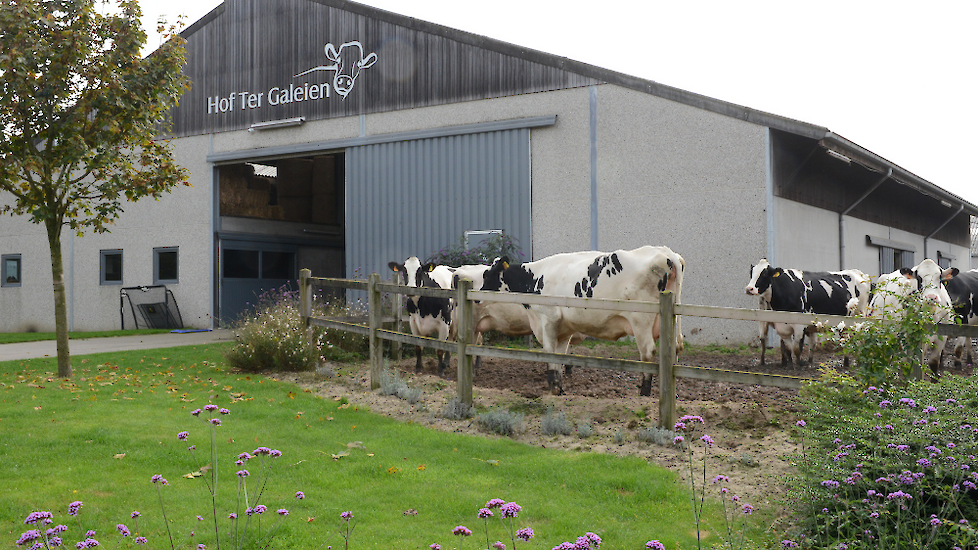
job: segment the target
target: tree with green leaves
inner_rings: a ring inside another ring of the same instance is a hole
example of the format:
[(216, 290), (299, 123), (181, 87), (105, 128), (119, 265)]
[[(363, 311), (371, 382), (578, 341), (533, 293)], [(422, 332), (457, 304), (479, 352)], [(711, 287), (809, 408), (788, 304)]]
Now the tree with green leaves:
[(0, 0), (0, 206), (0, 211), (16, 216), (29, 216), (30, 222), (44, 225), (49, 241), (53, 282), (58, 353), (58, 376), (71, 377), (61, 235), (65, 227), (82, 236), (86, 230), (103, 233), (124, 210), (126, 203), (146, 197), (158, 198), (177, 184), (189, 185), (186, 171), (174, 162), (168, 143), (158, 138), (164, 130), (168, 111), (190, 84), (182, 72), (185, 56), (184, 41), (170, 27), (168, 40), (144, 59), (140, 51), (147, 38), (139, 23), (141, 11), (137, 0)]

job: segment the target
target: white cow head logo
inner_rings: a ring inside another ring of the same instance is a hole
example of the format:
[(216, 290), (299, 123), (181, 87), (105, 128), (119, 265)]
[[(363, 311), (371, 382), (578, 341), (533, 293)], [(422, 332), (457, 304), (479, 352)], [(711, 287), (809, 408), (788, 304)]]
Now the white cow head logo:
[(374, 52), (364, 57), (362, 44), (358, 41), (352, 41), (341, 44), (338, 49), (331, 43), (325, 44), (325, 56), (331, 64), (316, 67), (295, 75), (297, 77), (305, 75), (315, 71), (334, 71), (333, 88), (344, 99), (352, 90), (361, 69), (370, 68), (377, 60), (377, 56)]

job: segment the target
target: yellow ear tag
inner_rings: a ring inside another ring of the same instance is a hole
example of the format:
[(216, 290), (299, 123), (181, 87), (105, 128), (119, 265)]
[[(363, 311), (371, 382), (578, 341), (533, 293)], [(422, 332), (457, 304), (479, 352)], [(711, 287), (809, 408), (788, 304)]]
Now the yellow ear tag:
[(433, 271), (434, 267), (434, 265), (429, 265), (427, 271), (429, 272)]
[(778, 277), (780, 274), (780, 272), (775, 272), (772, 277)]
[(508, 262), (503, 262), (503, 267), (504, 269), (508, 269), (509, 266)]

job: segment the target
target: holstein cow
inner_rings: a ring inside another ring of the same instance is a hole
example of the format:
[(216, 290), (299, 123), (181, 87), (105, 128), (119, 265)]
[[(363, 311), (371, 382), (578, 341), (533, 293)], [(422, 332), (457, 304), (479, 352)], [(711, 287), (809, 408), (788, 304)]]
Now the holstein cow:
[[(526, 308), (519, 304), (485, 301), (474, 303), (472, 326), (474, 335), (473, 343), (481, 346), (484, 333), (491, 330), (497, 331), (509, 336), (523, 336), (533, 334)], [(473, 281), (473, 290), (488, 290), (486, 283), (486, 276), (492, 267), (488, 265), (464, 265), (455, 269), (453, 287), (457, 288), (458, 280), (465, 278)], [(453, 311), (453, 318), (450, 330), (450, 338), (455, 339), (457, 332), (457, 318), (458, 308)], [(481, 356), (477, 356), (473, 368), (478, 368), (481, 364)], [(501, 265), (505, 260), (497, 257), (492, 265)], [(567, 344), (579, 342), (582, 338), (579, 334)], [(569, 373), (571, 367), (567, 365), (565, 372)], [(499, 289), (497, 285), (493, 290)]]
[[(758, 296), (761, 309), (769, 309), (777, 311), (801, 312), (831, 315), (865, 314), (869, 298), (870, 288), (870, 278), (861, 271), (853, 269), (834, 272), (808, 272), (795, 269), (774, 268), (766, 259), (761, 259), (757, 265), (751, 266), (751, 278), (746, 288), (746, 294)], [(818, 338), (811, 324), (796, 324), (759, 322), (761, 350), (760, 364), (764, 364), (768, 326), (773, 327), (782, 339), (782, 366), (792, 361), (792, 353), (799, 365), (804, 363), (801, 357), (805, 333), (811, 334), (812, 340), (809, 347), (808, 363), (812, 363), (814, 348)], [(791, 350), (787, 353), (784, 342), (790, 342)]]
[[(970, 325), (978, 325), (978, 270), (972, 270), (965, 272), (960, 272), (956, 275), (946, 280), (945, 285), (955, 313), (963, 324)], [(955, 345), (954, 352), (954, 364), (959, 367), (964, 356), (969, 365), (973, 362), (971, 339), (967, 337), (959, 337)]]
[[(422, 296), (408, 296), (406, 307), (409, 314), (409, 323), (413, 336), (429, 336), (436, 333), (439, 340), (446, 341), (449, 336), (454, 301), (447, 298), (437, 298)], [(388, 264), (392, 271), (402, 274), (404, 285), (412, 287), (451, 289), (452, 285), (453, 270), (447, 266), (437, 266), (431, 263), (422, 264), (417, 257), (410, 257), (402, 264), (392, 261)], [(451, 354), (437, 349), (438, 363), (438, 375), (443, 377)], [(422, 351), (420, 346), (416, 346), (416, 371), (421, 372), (423, 368), (421, 355)]]
[[(487, 275), (485, 289), (556, 296), (658, 302), (660, 291), (668, 290), (674, 293), (676, 302), (680, 303), (684, 264), (683, 257), (666, 247), (645, 246), (634, 250), (619, 250), (609, 253), (593, 251), (557, 254), (536, 261), (510, 266), (504, 262), (498, 262)], [(566, 348), (570, 339), (578, 333), (606, 340), (616, 340), (627, 335), (634, 335), (642, 361), (651, 361), (659, 338), (659, 321), (658, 314), (533, 305), (525, 305), (531, 329), (545, 351), (550, 352)], [(563, 394), (561, 364), (550, 364), (547, 374), (550, 392)], [(651, 394), (651, 375), (643, 374), (640, 394), (647, 396)], [(683, 349), (682, 332), (677, 319), (676, 336), (677, 352)]]
[[(899, 296), (905, 296), (919, 291), (922, 297), (933, 309), (934, 323), (947, 323), (951, 318), (952, 301), (943, 282), (953, 280), (958, 273), (958, 268), (942, 269), (934, 260), (926, 259), (911, 269), (904, 268), (889, 274), (881, 275), (877, 282), (870, 308), (872, 314), (878, 316), (888, 310), (892, 311), (891, 315), (900, 316), (899, 310), (894, 310), (899, 304)], [(947, 336), (931, 335), (925, 355), (928, 366), (934, 374), (938, 375)]]

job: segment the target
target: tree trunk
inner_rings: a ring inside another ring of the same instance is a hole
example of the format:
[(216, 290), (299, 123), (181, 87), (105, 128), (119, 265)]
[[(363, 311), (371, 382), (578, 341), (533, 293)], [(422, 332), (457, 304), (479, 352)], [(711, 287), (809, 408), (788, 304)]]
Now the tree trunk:
[(70, 378), (72, 374), (69, 347), (69, 333), (68, 329), (66, 299), (61, 242), (60, 238), (62, 226), (59, 221), (47, 220), (46, 225), (50, 250), (55, 308), (58, 366), (58, 376), (62, 378)]

